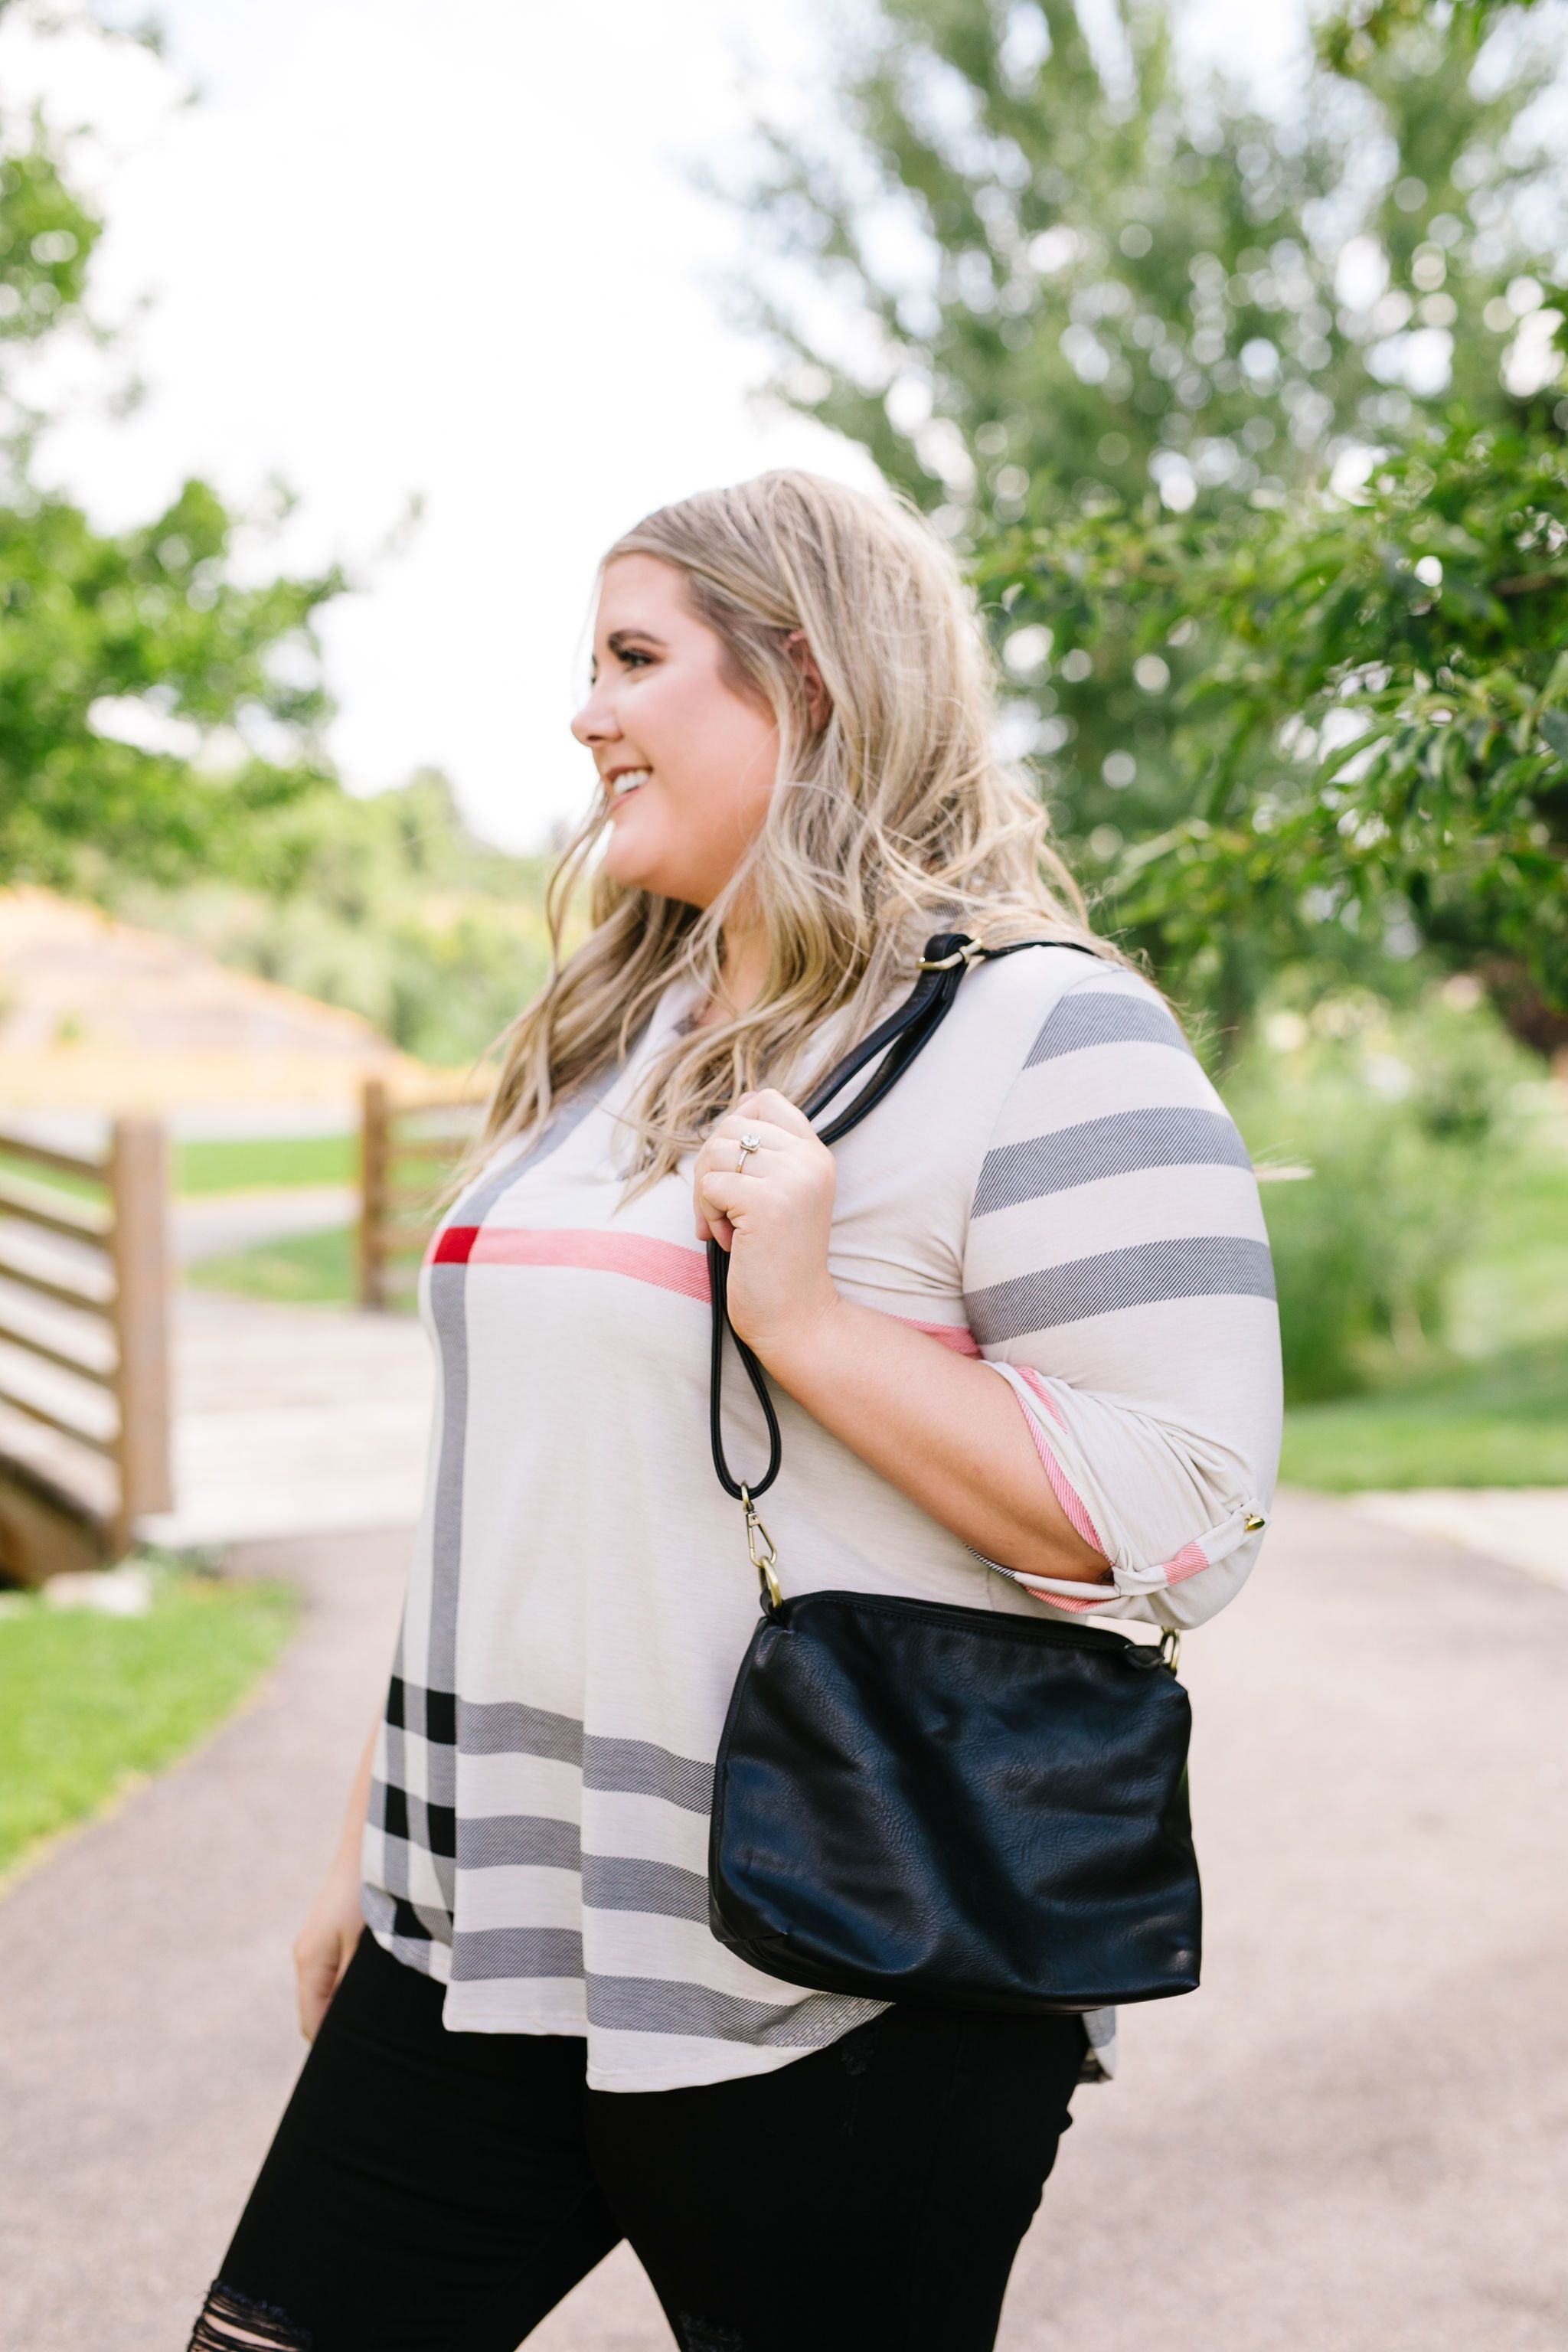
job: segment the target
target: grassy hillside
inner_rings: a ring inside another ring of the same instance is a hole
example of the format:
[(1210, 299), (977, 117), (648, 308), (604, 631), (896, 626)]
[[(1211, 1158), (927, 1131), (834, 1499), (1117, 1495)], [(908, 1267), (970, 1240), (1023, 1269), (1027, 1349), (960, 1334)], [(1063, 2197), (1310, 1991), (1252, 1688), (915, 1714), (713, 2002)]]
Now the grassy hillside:
[(425, 771), (401, 788), (363, 799), (331, 790), (279, 814), (259, 856), (264, 884), (202, 883), (174, 889), (105, 880), (100, 894), (126, 919), (196, 941), (223, 961), (364, 1015), (407, 1053), (442, 1067), (465, 1066), (479, 1057), (546, 974), (549, 950), (543, 908), (550, 860), (508, 854), (478, 840), (463, 824), (447, 780)]

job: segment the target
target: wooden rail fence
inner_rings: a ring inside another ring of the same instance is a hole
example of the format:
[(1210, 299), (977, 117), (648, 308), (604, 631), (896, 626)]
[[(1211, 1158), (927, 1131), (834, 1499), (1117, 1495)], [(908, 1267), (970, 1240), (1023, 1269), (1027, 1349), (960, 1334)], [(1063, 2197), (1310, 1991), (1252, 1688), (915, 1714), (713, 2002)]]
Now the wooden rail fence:
[(474, 1097), (395, 1102), (383, 1080), (372, 1079), (363, 1088), (361, 1139), (361, 1214), (358, 1234), (358, 1295), (363, 1307), (382, 1311), (407, 1302), (417, 1283), (420, 1260), (428, 1243), (444, 1188), (479, 1130), (484, 1101)]
[(10, 1474), (0, 1499), (0, 1569), (30, 1581), (69, 1556), (70, 1546), (51, 1559), (48, 1515), (55, 1502), (101, 1557), (121, 1557), (140, 1515), (172, 1508), (167, 1142), (159, 1121), (128, 1116), (113, 1122), (107, 1153), (100, 1158), (44, 1145), (29, 1135), (0, 1127), (0, 1407), (47, 1433), (43, 1464), (14, 1446), (0, 1464)]

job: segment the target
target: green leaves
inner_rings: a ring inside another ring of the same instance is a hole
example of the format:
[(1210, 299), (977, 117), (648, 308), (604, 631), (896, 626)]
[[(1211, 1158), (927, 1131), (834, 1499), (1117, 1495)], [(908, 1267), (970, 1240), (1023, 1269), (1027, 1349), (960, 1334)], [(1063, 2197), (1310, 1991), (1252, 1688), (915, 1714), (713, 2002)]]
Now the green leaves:
[(40, 120), (32, 119), (25, 141), (5, 152), (9, 142), (0, 145), (0, 355), (5, 344), (37, 341), (81, 302), (89, 260), (103, 226), (65, 181)]
[(121, 866), (161, 876), (244, 865), (247, 820), (324, 778), (317, 735), (329, 707), (318, 676), (313, 615), (344, 584), (337, 573), (241, 586), (230, 575), (232, 520), (207, 485), (191, 482), (164, 514), (128, 534), (101, 534), (68, 502), (33, 495), (0, 511), (0, 877), (63, 886)]
[(69, 887), (132, 872), (160, 876), (244, 869), (260, 852), (257, 818), (320, 784), (327, 772), (318, 738), (328, 709), (312, 626), (317, 611), (345, 586), (339, 572), (241, 583), (232, 561), (238, 523), (210, 485), (190, 480), (166, 511), (131, 531), (100, 533), (68, 499), (38, 488), (32, 453), (46, 421), (20, 394), (22, 347), (36, 345), (83, 313), (89, 264), (102, 225), (68, 182), (59, 142), (37, 115), (21, 123), (0, 111), (0, 883), (29, 879)]
[[(1048, 655), (1007, 671), (1009, 738), (1031, 748), (1058, 837), (1101, 909), (1221, 1031), (1236, 1031), (1278, 962), (1299, 956), (1392, 986), (1414, 950), (1525, 972), (1559, 993), (1563, 684), (1548, 674), (1561, 646), (1567, 387), (1540, 334), (1559, 299), (1541, 259), (1564, 226), (1561, 171), (1522, 119), (1562, 61), (1526, 19), (1474, 69), (1499, 6), (1356, 0), (1324, 37), (1326, 58), (1289, 122), (1261, 115), (1229, 86), (1195, 87), (1173, 73), (1167, 0), (1119, 8), (1126, 71), (1109, 74), (1069, 0), (1009, 11), (982, 0), (880, 0), (841, 75), (837, 121), (803, 141), (774, 135), (745, 203), (789, 267), (763, 284), (752, 314), (781, 349), (783, 396), (860, 441), (970, 561), (1003, 662), (1020, 631), (1049, 631)], [(1326, 489), (1359, 457), (1375, 474), (1363, 494)], [(837, 286), (852, 316), (836, 331), (822, 296)]]
[[(1352, 0), (1329, 16), (1317, 26), (1317, 45), (1321, 58), (1333, 71), (1347, 75), (1363, 72), (1402, 36), (1420, 29), (1431, 14), (1431, 0)], [(1449, 16), (1456, 26), (1477, 48), (1496, 22), (1505, 15), (1531, 8), (1539, 0), (1451, 0)]]
[(1141, 635), (1201, 650), (1170, 719), (1169, 750), (1199, 810), (1121, 857), (1104, 894), (1108, 912), (1145, 941), (1177, 986), (1222, 940), (1244, 929), (1273, 962), (1321, 953), (1335, 934), (1381, 939), (1408, 929), (1411, 917), (1460, 961), (1506, 955), (1550, 1002), (1568, 1008), (1568, 453), (1561, 436), (1489, 426), (1456, 412), (1441, 437), (1384, 464), (1363, 503), (1342, 507), (1308, 499), (1209, 531), (1117, 513), (992, 560), (984, 574), (1016, 627), (1033, 621), (1072, 628), (1095, 645), (1112, 593), (1137, 583)]

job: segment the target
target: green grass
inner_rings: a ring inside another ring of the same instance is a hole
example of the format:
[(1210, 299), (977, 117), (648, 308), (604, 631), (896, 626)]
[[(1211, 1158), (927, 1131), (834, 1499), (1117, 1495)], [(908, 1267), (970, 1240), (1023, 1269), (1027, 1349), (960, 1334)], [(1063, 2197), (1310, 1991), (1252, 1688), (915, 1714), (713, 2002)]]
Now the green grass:
[(73, 1199), (100, 1202), (107, 1198), (103, 1183), (45, 1169), (22, 1156), (0, 1152), (0, 1176), (18, 1179), (31, 1186), (61, 1192)]
[(184, 1195), (206, 1194), (254, 1189), (355, 1183), (358, 1180), (358, 1138), (353, 1133), (299, 1136), (192, 1139), (177, 1144), (174, 1156), (175, 1191)]
[(1426, 1363), (1401, 1368), (1385, 1355), (1376, 1366), (1364, 1394), (1293, 1408), (1287, 1412), (1281, 1475), (1293, 1483), (1334, 1491), (1407, 1487), (1568, 1485), (1568, 1158), (1550, 1153), (1517, 1160), (1506, 1183), (1498, 1187), (1454, 1283), (1447, 1347)]
[(1456, 1275), (1450, 1340), (1458, 1353), (1479, 1358), (1501, 1349), (1568, 1336), (1568, 1159), (1521, 1162), (1494, 1201), (1471, 1251)]
[(357, 1297), (354, 1230), (346, 1226), (310, 1234), (291, 1235), (204, 1259), (186, 1268), (184, 1280), (192, 1286), (283, 1304), (350, 1304)]
[(1333, 1491), (1434, 1486), (1568, 1486), (1568, 1336), (1458, 1365), (1385, 1391), (1293, 1409), (1287, 1415), (1281, 1475), (1289, 1482)]
[(125, 1786), (170, 1764), (223, 1720), (275, 1656), (293, 1623), (297, 1601), (289, 1587), (271, 1583), (219, 1581), (173, 1570), (156, 1572), (153, 1607), (142, 1618), (115, 1619), (90, 1611), (55, 1609), (30, 1596), (0, 1618), (0, 1877), (38, 1842), (98, 1811)]
[[(357, 1133), (175, 1140), (172, 1151), (174, 1190), (184, 1196), (303, 1186), (358, 1183), (359, 1147)], [(42, 1169), (20, 1157), (0, 1153), (0, 1171), (79, 1197), (100, 1198), (103, 1188), (83, 1180)]]

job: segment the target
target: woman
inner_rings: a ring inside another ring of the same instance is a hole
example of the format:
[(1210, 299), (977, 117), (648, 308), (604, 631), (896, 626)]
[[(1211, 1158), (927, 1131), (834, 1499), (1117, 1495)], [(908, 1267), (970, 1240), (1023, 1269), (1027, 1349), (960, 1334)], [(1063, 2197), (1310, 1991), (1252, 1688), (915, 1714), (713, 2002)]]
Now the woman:
[[(193, 2340), (344, 2352), (509, 2352), (623, 2234), (637, 2252), (686, 2352), (979, 2352), (993, 2342), (1009, 2266), (1051, 2166), (1075, 2080), (1110, 2068), (1108, 2019), (959, 2015), (810, 1992), (752, 1970), (709, 1933), (704, 1874), (711, 1760), (757, 1603), (740, 1518), (708, 1461), (706, 1237), (728, 1250), (731, 1320), (766, 1366), (784, 1426), (785, 1471), (766, 1506), (781, 1578), (1003, 1609), (1195, 1624), (1236, 1593), (1255, 1557), (1279, 1441), (1278, 1340), (1265, 1234), (1243, 1146), (1159, 996), (1090, 934), (1026, 783), (997, 762), (984, 644), (949, 553), (912, 513), (803, 474), (784, 472), (661, 509), (614, 546), (602, 570), (592, 694), (574, 724), (600, 786), (552, 905), (595, 851), (594, 929), (512, 1028), (477, 1168), (440, 1227), (423, 1285), (441, 1377), (428, 1497), (387, 1705), (360, 1768), (335, 1867), (297, 1946), (302, 2025), (314, 2046)], [(910, 987), (922, 940), (936, 929), (1058, 941), (973, 970), (931, 1046), (833, 1155), (795, 1103)], [(763, 1459), (753, 1402), (726, 1399), (731, 1460)]]

